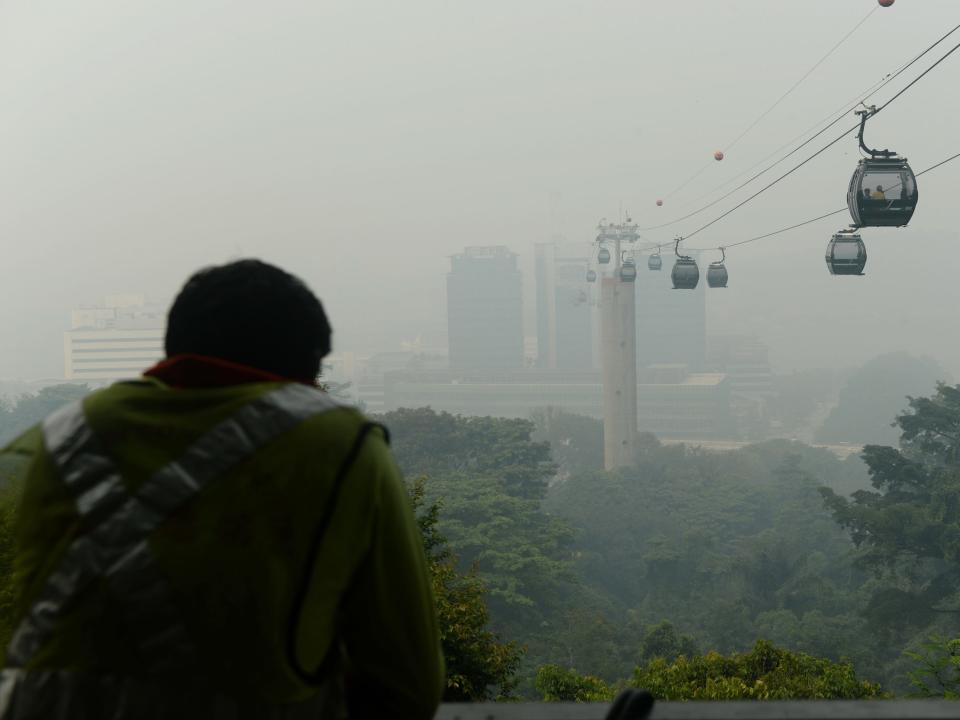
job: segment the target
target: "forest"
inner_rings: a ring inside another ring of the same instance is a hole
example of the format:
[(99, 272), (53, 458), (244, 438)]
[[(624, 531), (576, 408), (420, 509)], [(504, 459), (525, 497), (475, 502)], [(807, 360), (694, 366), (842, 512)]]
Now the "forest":
[[(426, 408), (395, 411), (375, 418), (390, 428), (394, 454), (407, 479), (430, 564), (448, 667), (447, 700), (506, 699), (603, 700), (625, 686), (645, 687), (661, 698), (838, 698), (922, 696), (958, 697), (960, 680), (960, 386), (940, 385), (930, 397), (913, 398), (895, 419), (900, 446), (872, 445), (843, 461), (827, 451), (790, 440), (767, 441), (728, 452), (709, 452), (687, 445), (664, 445), (651, 435), (641, 434), (634, 465), (614, 472), (602, 471), (602, 430), (597, 420), (551, 411), (536, 412), (530, 420), (452, 416)], [(7, 438), (86, 389), (59, 385), (0, 409), (0, 431)], [(0, 578), (10, 577), (16, 484), (11, 468), (0, 466)], [(0, 586), (0, 642), (9, 637), (10, 605), (8, 582)]]
[[(515, 672), (491, 696), (511, 691), (527, 698), (582, 699), (605, 697), (614, 687), (637, 684), (655, 688), (665, 677), (696, 676), (694, 686), (660, 690), (663, 697), (757, 697), (757, 674), (748, 677), (730, 668), (755, 665), (754, 654), (780, 658), (796, 669), (807, 668), (807, 685), (777, 685), (767, 697), (955, 696), (960, 689), (960, 592), (960, 386), (939, 385), (933, 397), (914, 398), (895, 419), (901, 447), (871, 446), (844, 461), (824, 450), (789, 441), (768, 441), (723, 454), (661, 443), (651, 435), (641, 435), (635, 466), (612, 472), (600, 471), (602, 434), (597, 420), (545, 412), (529, 420), (458, 417), (423, 409), (394, 411), (379, 418), (392, 429), (394, 453), (408, 478), (417, 479), (421, 506), (431, 508), (434, 529), (459, 571), (482, 583), (484, 613), (489, 613), (492, 647), (514, 651)], [(708, 682), (711, 667), (728, 674)]]

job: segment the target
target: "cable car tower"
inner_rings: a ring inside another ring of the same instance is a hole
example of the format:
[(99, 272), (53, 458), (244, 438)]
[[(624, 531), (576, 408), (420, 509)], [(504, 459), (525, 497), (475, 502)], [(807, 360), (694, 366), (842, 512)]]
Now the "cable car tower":
[(635, 450), (637, 431), (637, 381), (635, 295), (636, 266), (631, 247), (639, 240), (636, 224), (627, 216), (624, 222), (617, 224), (600, 220), (596, 241), (600, 286), (602, 390), (603, 396), (604, 464), (607, 471), (631, 465), (635, 462)]

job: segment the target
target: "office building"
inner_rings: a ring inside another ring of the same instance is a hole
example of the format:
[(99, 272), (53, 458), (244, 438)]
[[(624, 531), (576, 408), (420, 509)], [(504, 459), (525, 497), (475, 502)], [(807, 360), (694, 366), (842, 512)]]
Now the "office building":
[(777, 395), (766, 345), (756, 337), (744, 335), (710, 336), (708, 343), (707, 364), (711, 370), (725, 374), (730, 384), (731, 404), (738, 423), (741, 436), (746, 439), (761, 439), (769, 435), (771, 406)]
[(524, 366), (524, 346), (522, 308), (522, 280), (516, 255), (503, 246), (466, 247), (464, 252), (451, 258), (451, 269), (447, 277), (447, 304), (449, 364), (452, 369), (516, 369)]
[(69, 380), (90, 381), (95, 384), (136, 377), (165, 356), (163, 348), (166, 320), (165, 310), (158, 305), (148, 304), (142, 295), (115, 295), (106, 297), (102, 305), (81, 307), (71, 312), (70, 329), (63, 333), (65, 378)]
[(575, 370), (593, 370), (597, 365), (594, 343), (594, 318), (596, 314), (596, 286), (586, 282), (586, 272), (590, 265), (591, 247), (585, 243), (573, 243), (556, 241), (535, 244), (537, 367), (544, 369)]
[[(425, 371), (395, 371), (385, 373), (382, 398), (383, 410), (426, 407), (461, 415), (528, 418), (537, 410), (550, 408), (600, 419), (604, 416), (603, 391), (600, 371), (583, 372), (529, 369), (516, 371), (489, 372)], [(735, 437), (735, 426), (731, 414), (729, 384), (721, 373), (689, 373), (684, 365), (654, 365), (641, 372), (636, 391), (638, 414), (634, 427), (643, 432), (651, 432), (661, 437), (692, 440), (727, 439)]]

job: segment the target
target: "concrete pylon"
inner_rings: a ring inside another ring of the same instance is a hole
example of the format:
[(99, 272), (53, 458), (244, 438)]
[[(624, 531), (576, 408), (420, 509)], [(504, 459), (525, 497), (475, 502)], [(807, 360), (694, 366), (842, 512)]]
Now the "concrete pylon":
[(621, 282), (618, 273), (601, 279), (601, 347), (604, 423), (604, 462), (606, 471), (632, 465), (635, 461), (635, 447), (637, 432), (637, 379), (635, 301), (635, 282)]

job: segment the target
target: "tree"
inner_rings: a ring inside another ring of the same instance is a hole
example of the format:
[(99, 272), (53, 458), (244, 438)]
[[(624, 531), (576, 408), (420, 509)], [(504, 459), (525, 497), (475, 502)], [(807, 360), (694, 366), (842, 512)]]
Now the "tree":
[(672, 662), (657, 658), (636, 669), (630, 683), (634, 687), (649, 691), (656, 698), (666, 700), (728, 700), (745, 699), (768, 700), (813, 699), (862, 699), (884, 697), (880, 685), (857, 679), (852, 663), (846, 662), (835, 663), (825, 659), (780, 649), (763, 640), (758, 640), (750, 652), (725, 656), (715, 652), (693, 657), (680, 656)]
[(395, 410), (378, 417), (390, 430), (392, 448), (400, 468), (409, 476), (425, 475), (434, 478), (457, 476), (498, 480), (507, 494), (517, 497), (536, 500), (543, 497), (548, 481), (556, 472), (548, 443), (533, 441), (534, 424), (529, 420), (486, 417), (469, 417), (436, 412), (429, 408)]
[(957, 589), (960, 578), (960, 388), (940, 384), (935, 395), (928, 398), (910, 398), (908, 410), (895, 418), (901, 430), (901, 449), (882, 446), (866, 446), (863, 453), (874, 491), (860, 490), (847, 500), (826, 489), (821, 491), (837, 522), (847, 529), (860, 552), (860, 561), (886, 581), (874, 592), (867, 612), (877, 625), (924, 627), (942, 612), (954, 616), (960, 611)]
[(532, 418), (536, 428), (534, 438), (549, 443), (553, 459), (558, 465), (561, 476), (568, 476), (573, 473), (603, 469), (604, 459), (603, 452), (603, 428), (601, 420), (587, 416), (570, 413), (551, 408), (535, 412)]
[(451, 553), (437, 527), (440, 514), (440, 504), (425, 502), (425, 480), (421, 478), (413, 483), (409, 490), (428, 560), (447, 672), (447, 684), (444, 701), (475, 701), (509, 697), (516, 682), (515, 676), (523, 653), (514, 642), (501, 642), (496, 634), (488, 629), (489, 617), (484, 598), (486, 589), (474, 566), (465, 573), (457, 570), (457, 558)]
[(904, 654), (916, 662), (918, 667), (909, 672), (911, 684), (915, 687), (917, 696), (927, 698), (938, 697), (953, 700), (960, 699), (960, 638), (950, 638), (934, 635), (923, 642), (920, 651), (909, 651)]
[[(379, 417), (391, 429), (391, 444), (401, 469), (409, 478), (424, 474), (431, 478), (425, 489), (427, 503), (441, 503), (443, 511), (436, 524), (458, 561), (461, 572), (477, 571), (486, 588), (492, 627), (507, 637), (524, 637), (532, 647), (530, 655), (539, 661), (543, 643), (531, 637), (531, 629), (543, 628), (575, 593), (571, 549), (573, 534), (567, 524), (543, 511), (541, 498), (555, 470), (547, 443), (532, 440), (533, 423), (526, 420), (462, 417), (426, 409), (395, 411)], [(528, 668), (527, 680), (532, 682), (533, 667)]]
[(537, 672), (535, 685), (544, 702), (599, 702), (610, 701), (613, 697), (613, 691), (602, 679), (589, 675), (582, 675), (572, 668), (567, 669), (555, 664), (549, 664), (540, 667)]
[(640, 658), (643, 663), (659, 658), (671, 661), (680, 656), (694, 656), (697, 652), (696, 642), (691, 636), (679, 634), (670, 621), (664, 621), (656, 625), (649, 626), (640, 646)]

